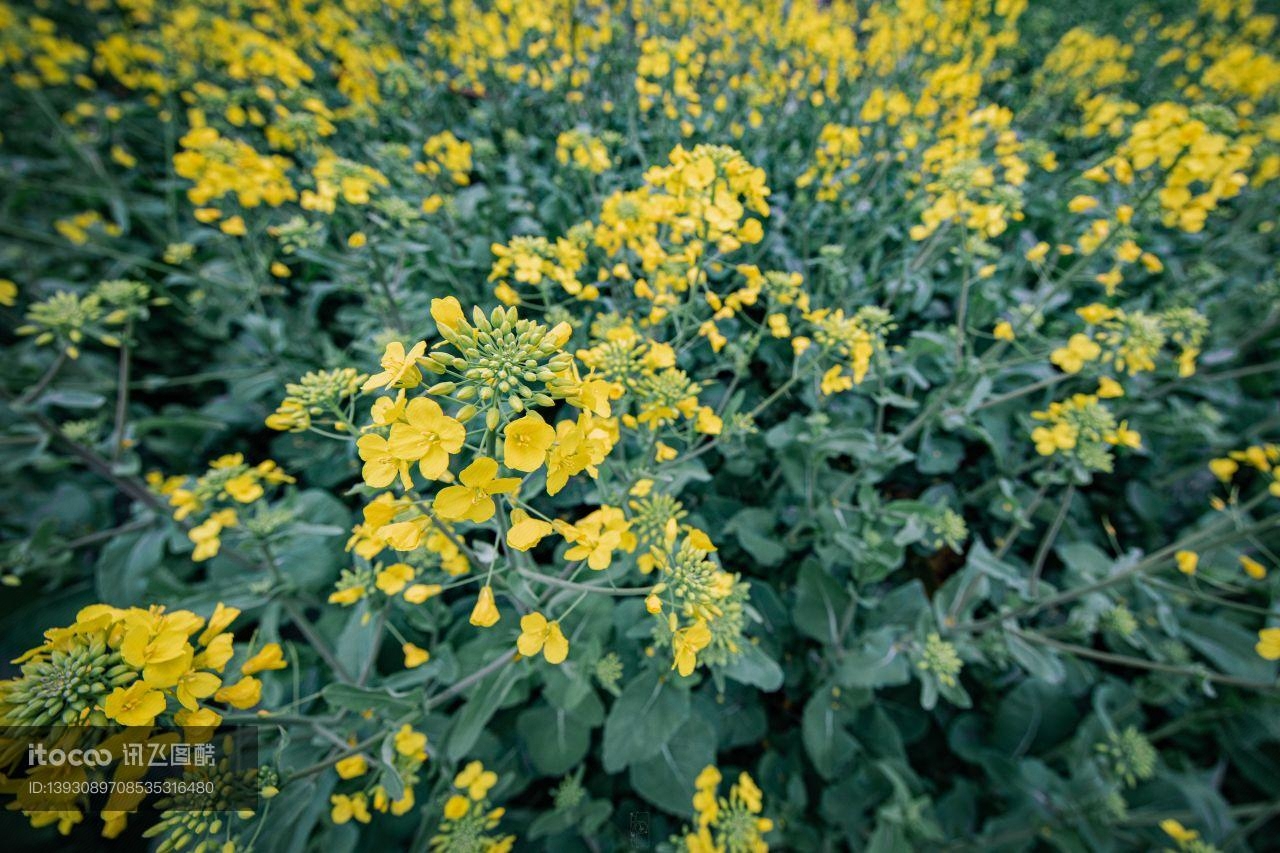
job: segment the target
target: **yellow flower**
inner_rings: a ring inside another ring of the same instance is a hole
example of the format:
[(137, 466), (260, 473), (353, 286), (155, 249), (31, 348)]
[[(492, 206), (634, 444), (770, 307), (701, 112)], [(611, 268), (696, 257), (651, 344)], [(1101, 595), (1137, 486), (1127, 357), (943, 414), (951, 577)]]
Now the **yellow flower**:
[(332, 805), (331, 818), (335, 824), (341, 825), (347, 823), (353, 819), (360, 823), (370, 823), (371, 817), (367, 805), (367, 799), (365, 793), (357, 793), (352, 795), (336, 794), (329, 797)]
[(347, 243), (350, 248), (357, 249), (363, 247), (367, 242), (367, 238), (364, 232), (357, 231), (350, 235), (347, 241)]
[(557, 531), (573, 546), (564, 555), (569, 561), (586, 560), (592, 570), (599, 571), (608, 567), (612, 560), (612, 552), (616, 550), (633, 551), (637, 541), (621, 509), (602, 505), (573, 525), (558, 520), (554, 525)]
[(497, 509), (491, 495), (516, 492), (520, 485), (519, 478), (497, 478), (498, 463), (490, 457), (479, 457), (459, 474), (461, 484), (448, 487), (439, 492), (433, 501), (433, 509), (443, 518), (454, 521), (467, 520), (480, 523), (491, 519)]
[(409, 669), (415, 668), (428, 662), (430, 655), (428, 651), (417, 646), (415, 644), (406, 642), (402, 646), (405, 667)]
[(1239, 560), (1243, 569), (1252, 579), (1261, 580), (1265, 578), (1267, 574), (1267, 570), (1263, 564), (1246, 555), (1240, 555)]
[(6, 279), (0, 279), (0, 306), (11, 307), (15, 305), (18, 293), (18, 289), (16, 285), (13, 281)]
[(454, 794), (446, 802), (443, 812), (446, 819), (452, 821), (458, 821), (467, 814), (470, 808), (470, 800), (465, 796)]
[(355, 754), (336, 762), (335, 769), (340, 778), (347, 780), (359, 777), (365, 774), (368, 770), (368, 766), (365, 758), (362, 754)]
[(474, 801), (479, 801), (485, 798), (490, 790), (498, 781), (496, 773), (484, 769), (483, 764), (479, 761), (472, 761), (454, 778), (454, 787), (465, 791), (470, 799)]
[(175, 691), (175, 696), (183, 707), (191, 711), (198, 710), (198, 700), (212, 696), (221, 685), (221, 679), (209, 672), (189, 671), (179, 678)]
[(550, 664), (561, 664), (567, 657), (569, 645), (557, 621), (549, 621), (540, 613), (535, 611), (522, 617), (520, 623), (522, 632), (517, 641), (517, 648), (524, 657), (533, 657), (541, 650), (545, 658)]
[(430, 598), (440, 594), (442, 590), (442, 586), (438, 584), (419, 584), (411, 584), (404, 592), (404, 599), (408, 602), (414, 604), (421, 604)]
[(581, 383), (567, 399), (571, 404), (602, 418), (611, 417), (612, 413), (611, 400), (619, 398), (624, 390), (622, 386), (616, 383), (600, 379), (590, 379)]
[(533, 472), (543, 465), (549, 450), (556, 438), (556, 431), (537, 412), (529, 412), (522, 417), (508, 424), (505, 430), (504, 451), (504, 464), (511, 469), (526, 472)]
[(1115, 311), (1099, 303), (1094, 303), (1078, 309), (1076, 313), (1090, 325), (1098, 325), (1115, 316)]
[(363, 585), (356, 585), (332, 592), (327, 599), (328, 603), (346, 606), (352, 605), (364, 597), (367, 591)]
[(174, 720), (177, 725), (191, 729), (211, 729), (217, 727), (222, 721), (222, 716), (208, 708), (201, 708), (194, 711), (184, 709), (177, 711), (174, 715)]
[(1102, 399), (1109, 399), (1123, 397), (1124, 393), (1123, 387), (1115, 380), (1110, 377), (1102, 376), (1099, 380), (1098, 388), (1096, 392), (1096, 396)]
[(1069, 211), (1073, 213), (1079, 213), (1086, 212), (1098, 206), (1098, 200), (1092, 196), (1082, 195), (1078, 195), (1071, 199), (1068, 204)]
[(408, 724), (403, 724), (394, 737), (394, 744), (396, 752), (400, 755), (422, 761), (426, 760), (426, 751), (427, 735), (416, 731)]
[(525, 510), (517, 508), (511, 512), (511, 526), (507, 533), (506, 539), (508, 546), (520, 551), (527, 551), (536, 546), (542, 539), (553, 531), (553, 524), (531, 517)]
[(380, 387), (413, 388), (420, 384), (422, 379), (421, 373), (417, 365), (418, 360), (424, 356), (426, 348), (425, 342), (420, 341), (414, 344), (407, 352), (401, 342), (394, 341), (388, 344), (380, 361), (382, 371), (369, 377), (362, 386), (362, 391), (367, 392)]
[(1016, 338), (1012, 324), (1007, 321), (999, 321), (993, 329), (993, 335), (997, 340), (1006, 341), (1012, 341)]
[(1058, 423), (1051, 427), (1038, 427), (1033, 430), (1031, 437), (1036, 446), (1037, 453), (1044, 456), (1048, 456), (1060, 450), (1068, 451), (1073, 449), (1077, 442), (1077, 430), (1068, 423)]
[(445, 329), (452, 331), (459, 327), (468, 325), (462, 308), (456, 297), (451, 296), (441, 299), (432, 299), (430, 313), (440, 329)]
[(1184, 550), (1180, 550), (1175, 553), (1175, 561), (1180, 572), (1187, 575), (1193, 575), (1197, 571), (1198, 563), (1198, 554), (1192, 551)]
[[(672, 669), (677, 669), (680, 675), (687, 677), (692, 673), (697, 664), (696, 655), (711, 642), (711, 632), (704, 621), (700, 620), (684, 629), (677, 630), (673, 633), (672, 642), (674, 657)], [(675, 615), (671, 614), (674, 622)]]
[(1259, 640), (1255, 647), (1258, 654), (1266, 660), (1280, 660), (1280, 628), (1266, 628), (1259, 631)]
[(222, 222), (219, 228), (225, 233), (232, 236), (243, 236), (248, 232), (244, 221), (241, 216), (237, 215)]
[(417, 460), (423, 476), (433, 480), (438, 479), (447, 471), (451, 454), (459, 453), (465, 441), (466, 431), (461, 422), (444, 414), (440, 405), (430, 398), (418, 397), (409, 402), (404, 411), (404, 421), (392, 424), (387, 444), (388, 451), (401, 460)]
[(242, 666), (241, 670), (243, 675), (252, 675), (262, 671), (285, 669), (287, 664), (283, 657), (282, 649), (278, 643), (272, 642), (267, 644)]
[(854, 377), (844, 374), (842, 365), (837, 364), (833, 366), (824, 373), (820, 383), (820, 390), (822, 394), (828, 396), (849, 390), (854, 387)]
[(358, 454), (364, 462), (362, 469), (362, 478), (366, 484), (374, 488), (385, 488), (399, 477), (406, 491), (412, 486), (407, 463), (391, 452), (387, 439), (373, 432), (360, 436), (356, 443)]
[(660, 441), (656, 443), (655, 461), (664, 462), (674, 460), (678, 455), (676, 449), (669, 446), (663, 442)]
[(120, 647), (121, 655), (125, 662), (143, 670), (143, 678), (151, 687), (162, 688), (173, 686), (190, 667), (194, 656), (194, 651), (187, 642), (187, 632), (180, 627), (161, 624), (157, 626), (141, 623), (128, 628)]
[(401, 592), (414, 577), (415, 571), (412, 567), (405, 563), (395, 563), (379, 571), (376, 577), (376, 587), (388, 596), (393, 596)]
[(1199, 832), (1187, 829), (1179, 822), (1173, 819), (1167, 819), (1160, 822), (1160, 827), (1162, 831), (1180, 845), (1194, 841), (1199, 838)]
[(253, 472), (247, 472), (230, 479), (224, 484), (224, 490), (237, 502), (248, 504), (263, 496), (264, 491), (257, 478)]
[(1180, 378), (1186, 378), (1195, 374), (1196, 370), (1196, 359), (1200, 351), (1196, 348), (1192, 347), (1188, 347), (1181, 350), (1177, 359)]
[(234, 655), (233, 637), (231, 633), (223, 633), (215, 637), (208, 643), (200, 654), (196, 655), (192, 662), (192, 667), (207, 668), (220, 672)]
[(485, 585), (480, 590), (477, 601), (470, 616), (470, 624), (479, 627), (490, 627), (498, 622), (500, 618), (500, 614), (496, 606), (491, 586)]
[(117, 687), (104, 701), (102, 708), (107, 718), (126, 726), (149, 726), (153, 724), (157, 716), (165, 710), (166, 702), (163, 692), (151, 688), (145, 681), (136, 681), (128, 687)]
[(723, 421), (710, 406), (700, 406), (696, 417), (694, 427), (697, 432), (707, 435), (719, 435), (723, 429)]
[(1234, 460), (1227, 458), (1214, 458), (1209, 463), (1209, 468), (1216, 478), (1225, 483), (1229, 483), (1239, 468), (1238, 463)]
[(1069, 339), (1067, 345), (1054, 351), (1050, 357), (1050, 361), (1062, 369), (1065, 373), (1072, 374), (1078, 373), (1086, 363), (1095, 359), (1101, 354), (1101, 347), (1085, 334), (1077, 333)]
[(1114, 431), (1109, 432), (1104, 435), (1104, 440), (1111, 444), (1122, 446), (1134, 449), (1140, 448), (1141, 444), (1141, 437), (1139, 433), (1128, 428), (1127, 421), (1121, 421), (1116, 427)]
[(390, 806), (391, 813), (396, 816), (400, 816), (408, 812), (415, 805), (414, 790), (412, 787), (406, 787), (403, 796), (398, 800), (393, 801)]
[(225, 686), (218, 690), (214, 695), (215, 700), (229, 704), (234, 707), (241, 710), (249, 708), (255, 705), (260, 701), (262, 684), (260, 680), (252, 676), (246, 676), (234, 685)]
[(1024, 256), (1027, 260), (1033, 263), (1043, 260), (1048, 254), (1050, 247), (1048, 243), (1041, 241), (1026, 252)]

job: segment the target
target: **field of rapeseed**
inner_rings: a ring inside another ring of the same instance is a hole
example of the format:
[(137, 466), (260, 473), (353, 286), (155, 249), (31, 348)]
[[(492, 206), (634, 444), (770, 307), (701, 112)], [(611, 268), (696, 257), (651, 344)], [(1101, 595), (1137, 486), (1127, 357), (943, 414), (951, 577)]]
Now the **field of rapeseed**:
[[(1280, 816), (1280, 63), (1277, 11), (1250, 0), (1047, 3), (1005, 0), (0, 0), (0, 595), (0, 826), (11, 850), (346, 851), (1180, 851), (1274, 849)], [(159, 744), (174, 756), (163, 787), (129, 757)], [(106, 761), (35, 762), (40, 744)]]

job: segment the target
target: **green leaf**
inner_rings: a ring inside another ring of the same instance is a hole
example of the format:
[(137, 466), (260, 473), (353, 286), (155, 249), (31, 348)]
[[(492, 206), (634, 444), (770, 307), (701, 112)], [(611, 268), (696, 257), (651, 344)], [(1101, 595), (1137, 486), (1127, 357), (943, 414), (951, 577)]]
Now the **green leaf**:
[(562, 775), (582, 761), (588, 751), (592, 726), (589, 721), (594, 718), (598, 721), (602, 711), (598, 698), (590, 694), (581, 704), (595, 706), (579, 713), (576, 707), (573, 712), (552, 706), (536, 707), (522, 712), (517, 720), (517, 728), (529, 752), (530, 758), (539, 772), (552, 776)]
[(350, 711), (359, 714), (370, 711), (388, 720), (394, 720), (411, 713), (421, 707), (420, 700), (404, 696), (394, 696), (390, 690), (365, 688), (350, 685), (333, 683), (323, 688), (322, 694), (326, 702), (334, 709)]
[(1181, 638), (1211, 661), (1224, 673), (1261, 682), (1270, 682), (1273, 678), (1273, 666), (1257, 654), (1254, 647), (1258, 636), (1221, 617), (1211, 617), (1194, 614), (1185, 614), (1178, 617), (1183, 629)]
[(709, 723), (697, 717), (692, 717), (686, 721), (653, 758), (632, 765), (629, 774), (630, 783), (640, 795), (655, 805), (669, 812), (686, 817), (693, 817), (692, 798), (695, 792), (694, 780), (705, 767), (715, 763), (715, 731)]
[(1065, 677), (1065, 670), (1057, 653), (1049, 649), (1031, 644), (1012, 634), (1006, 634), (1006, 641), (1011, 657), (1032, 676), (1050, 684), (1060, 684)]
[(742, 547), (757, 562), (766, 566), (778, 565), (786, 556), (786, 549), (768, 534), (773, 528), (777, 518), (776, 514), (770, 510), (755, 508), (748, 508), (738, 511), (724, 526), (724, 531), (735, 535)]
[(721, 670), (725, 676), (741, 683), (757, 687), (766, 692), (777, 691), (783, 684), (783, 673), (780, 665), (761, 649), (758, 644), (747, 641), (741, 644), (739, 652), (730, 663)]
[(1081, 541), (1059, 544), (1055, 550), (1060, 559), (1083, 583), (1095, 581), (1110, 575), (1114, 560), (1092, 543)]
[(916, 459), (916, 466), (920, 473), (929, 475), (951, 473), (958, 469), (964, 454), (964, 446), (960, 442), (950, 438), (934, 436), (933, 432), (929, 431), (922, 437)]
[(129, 534), (112, 539), (104, 548), (99, 557), (96, 569), (96, 585), (102, 602), (118, 606), (131, 606), (145, 599), (149, 580), (163, 559), (165, 542), (169, 533), (164, 528), (135, 534)]
[(610, 710), (604, 728), (602, 762), (606, 772), (616, 773), (630, 765), (656, 756), (689, 715), (690, 700), (688, 691), (676, 687), (667, 677), (651, 672), (645, 672), (636, 677), (626, 688)]
[(991, 729), (992, 745), (1011, 755), (1018, 756), (1035, 753), (1052, 746), (1070, 735), (1075, 728), (1079, 716), (1072, 702), (1064, 701), (1061, 689), (1037, 679), (1028, 679), (1015, 686), (1001, 701), (992, 720)]
[(518, 667), (508, 665), (483, 680), (476, 691), (456, 715), (448, 739), (446, 753), (451, 761), (459, 761), (468, 754), (489, 721), (497, 711), (508, 694), (525, 673)]
[(825, 644), (833, 645), (837, 643), (843, 618), (850, 603), (849, 595), (816, 562), (805, 565), (800, 571), (796, 589), (796, 599), (793, 609), (793, 620), (799, 631)]
[(858, 744), (844, 727), (850, 720), (850, 712), (828, 686), (816, 691), (806, 704), (802, 718), (802, 736), (806, 750), (817, 772), (827, 779), (832, 779), (852, 760), (858, 749)]
[(907, 683), (911, 677), (910, 665), (906, 654), (896, 647), (895, 638), (900, 632), (891, 627), (883, 627), (863, 636), (855, 648), (845, 654), (836, 673), (836, 681), (844, 687), (876, 688)]

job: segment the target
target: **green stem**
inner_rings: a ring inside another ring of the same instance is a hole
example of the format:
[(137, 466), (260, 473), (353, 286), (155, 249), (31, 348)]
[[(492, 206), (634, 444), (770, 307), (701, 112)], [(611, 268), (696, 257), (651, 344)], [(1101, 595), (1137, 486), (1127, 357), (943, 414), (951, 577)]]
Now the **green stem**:
[(1055, 640), (1036, 632), (1010, 629), (1010, 633), (1022, 639), (1082, 657), (1126, 667), (1167, 673), (1202, 679), (1226, 685), (1268, 692), (1280, 692), (1280, 684), (1255, 681), (1228, 675), (1203, 668), (1170, 664), (1117, 654)]

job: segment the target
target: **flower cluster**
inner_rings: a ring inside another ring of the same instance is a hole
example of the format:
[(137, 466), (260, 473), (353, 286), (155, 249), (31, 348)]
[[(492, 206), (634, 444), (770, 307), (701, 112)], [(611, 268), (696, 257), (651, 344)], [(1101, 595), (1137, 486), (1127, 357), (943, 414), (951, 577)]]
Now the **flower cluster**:
[(239, 680), (227, 685), (222, 675), (235, 654), (232, 634), (226, 630), (241, 611), (219, 604), (208, 620), (186, 610), (166, 611), (162, 607), (121, 609), (99, 604), (81, 609), (72, 625), (45, 631), (45, 643), (20, 656), (21, 674), (0, 686), (0, 719), (11, 725), (98, 725), (149, 726), (170, 713), (178, 725), (200, 727), (217, 725), (221, 716), (199, 702), (208, 699), (237, 708), (250, 708), (260, 700), (261, 684), (255, 673), (286, 667), (279, 645), (270, 642), (242, 663)]
[(1231, 484), (1242, 467), (1256, 471), (1267, 485), (1269, 493), (1273, 496), (1280, 497), (1280, 445), (1267, 443), (1230, 451), (1225, 456), (1212, 459), (1208, 466), (1217, 479), (1226, 484)]
[(1246, 168), (1252, 157), (1251, 147), (1211, 128), (1207, 121), (1197, 117), (1193, 109), (1178, 103), (1164, 102), (1151, 106), (1133, 126), (1127, 139), (1101, 169), (1098, 180), (1111, 179), (1125, 186), (1139, 180), (1156, 180), (1163, 224), (1192, 233), (1201, 231), (1208, 215), (1224, 201), (1237, 195), (1248, 183)]
[(689, 853), (762, 853), (770, 848), (764, 838), (773, 828), (773, 821), (763, 815), (763, 794), (752, 778), (743, 771), (729, 789), (728, 797), (717, 796), (723, 776), (713, 764), (702, 769), (696, 779), (693, 806), (696, 817), (696, 824), (671, 840), (677, 849)]
[(871, 367), (873, 358), (884, 354), (886, 335), (895, 328), (891, 315), (883, 309), (875, 306), (864, 306), (847, 317), (842, 309), (832, 311), (821, 309), (809, 313), (805, 318), (813, 324), (812, 340), (829, 356), (838, 360), (822, 375), (821, 392), (828, 395), (848, 390), (864, 381)]
[[(175, 521), (191, 523), (197, 518), (203, 519), (188, 530), (188, 536), (194, 546), (192, 559), (198, 562), (210, 559), (220, 552), (222, 535), (226, 530), (243, 526), (250, 535), (266, 535), (279, 523), (279, 519), (269, 511), (263, 500), (268, 488), (295, 482), (294, 478), (282, 470), (274, 461), (266, 460), (255, 466), (245, 463), (243, 454), (226, 454), (214, 460), (205, 474), (193, 478), (181, 476), (165, 477), (156, 471), (148, 475), (148, 482), (159, 494), (167, 498), (174, 511)], [(253, 506), (257, 513), (246, 520), (241, 518), (240, 509)]]
[(273, 414), (266, 419), (266, 426), (274, 430), (296, 432), (306, 431), (317, 424), (338, 431), (349, 430), (353, 415), (349, 404), (359, 392), (361, 386), (368, 377), (352, 368), (341, 368), (334, 370), (310, 371), (302, 376), (298, 382), (285, 384), (286, 395)]
[[(409, 812), (415, 805), (414, 786), (418, 779), (419, 770), (427, 759), (427, 736), (405, 723), (388, 738), (390, 749), (384, 751), (376, 772), (371, 772), (370, 766), (371, 760), (364, 752), (354, 751), (334, 764), (334, 770), (342, 781), (355, 781), (354, 785), (343, 785), (344, 791), (330, 795), (330, 819), (339, 825), (354, 821), (368, 824), (372, 818), (370, 810), (399, 817)], [(402, 791), (398, 797), (393, 799), (386, 785), (393, 785)]]
[(1119, 446), (1136, 449), (1141, 447), (1141, 435), (1129, 428), (1126, 421), (1118, 421), (1097, 394), (1076, 394), (1065, 400), (1051, 403), (1046, 410), (1032, 412), (1031, 418), (1044, 424), (1034, 428), (1031, 435), (1037, 453), (1043, 456), (1059, 455), (1080, 463), (1086, 470), (1111, 472), (1114, 459), (1110, 449)]
[(27, 323), (15, 329), (18, 334), (32, 336), (38, 345), (55, 345), (70, 358), (77, 359), (86, 336), (112, 348), (121, 346), (133, 324), (148, 319), (150, 307), (167, 304), (167, 299), (153, 296), (150, 287), (142, 282), (131, 280), (112, 280), (101, 282), (86, 294), (80, 295), (70, 291), (59, 291), (47, 299), (31, 304), (26, 315)]
[(223, 137), (216, 128), (203, 123), (203, 119), (197, 114), (192, 120), (193, 128), (179, 140), (182, 150), (174, 156), (175, 173), (195, 184), (186, 193), (193, 204), (210, 211), (205, 220), (217, 219), (220, 213), (206, 206), (231, 194), (242, 208), (253, 208), (265, 204), (275, 208), (298, 197), (287, 173), (291, 163), (282, 156), (261, 154), (245, 141)]
[(488, 793), (499, 783), (497, 774), (484, 768), (481, 762), (473, 761), (453, 778), (454, 793), (450, 794), (444, 804), (442, 817), (435, 833), (430, 840), (429, 846), (433, 853), (469, 853), (482, 850), (488, 853), (506, 853), (512, 849), (516, 839), (514, 835), (501, 836), (492, 834), (505, 813), (505, 809), (491, 806)]
[(559, 134), (556, 140), (556, 159), (563, 165), (571, 165), (588, 173), (598, 175), (608, 171), (612, 165), (612, 160), (604, 140), (582, 129), (570, 129)]

